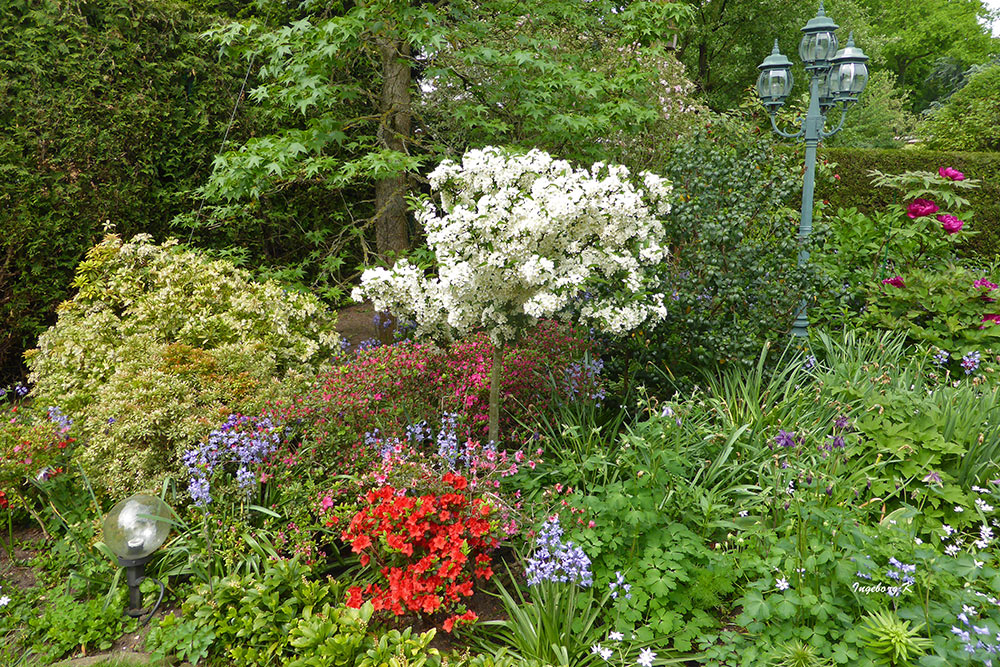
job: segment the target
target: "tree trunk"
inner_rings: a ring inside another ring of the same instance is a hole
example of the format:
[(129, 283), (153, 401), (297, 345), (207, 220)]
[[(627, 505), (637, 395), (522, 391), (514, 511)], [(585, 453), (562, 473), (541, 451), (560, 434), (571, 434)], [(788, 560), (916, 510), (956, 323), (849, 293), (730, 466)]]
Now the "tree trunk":
[(493, 443), (498, 443), (500, 390), (502, 363), (502, 345), (494, 343), (491, 373), (489, 404), (489, 441)]
[[(384, 37), (378, 43), (382, 61), (383, 81), (380, 103), (381, 122), (378, 131), (379, 142), (385, 148), (402, 152), (406, 152), (406, 141), (411, 136), (410, 64), (408, 58), (410, 54), (410, 44), (397, 38)], [(408, 176), (404, 173), (376, 181), (376, 209), (375, 224), (377, 253), (384, 258), (409, 249), (406, 198), (408, 191)]]

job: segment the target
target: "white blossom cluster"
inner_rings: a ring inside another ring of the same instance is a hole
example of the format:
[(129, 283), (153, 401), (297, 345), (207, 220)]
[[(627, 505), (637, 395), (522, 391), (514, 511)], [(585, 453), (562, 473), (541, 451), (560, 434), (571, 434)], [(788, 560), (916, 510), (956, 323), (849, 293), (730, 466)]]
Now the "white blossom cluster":
[(465, 153), (460, 164), (446, 159), (429, 176), (432, 188), (440, 192), (444, 214), (425, 201), (417, 211), (438, 264), (438, 275), (431, 277), (403, 259), (391, 267), (366, 270), (352, 296), (355, 300), (372, 299), (374, 307), (417, 322), (419, 334), (460, 335), (483, 327), (496, 343), (512, 340), (518, 329), (542, 318), (566, 316), (571, 311), (593, 326), (612, 333), (622, 333), (666, 314), (663, 294), (646, 292), (649, 270), (668, 256), (662, 216), (670, 212), (671, 185), (665, 178), (646, 172), (639, 174), (642, 186), (635, 186), (626, 167), (596, 163), (588, 170), (576, 168), (537, 149), (521, 155), (490, 147)]

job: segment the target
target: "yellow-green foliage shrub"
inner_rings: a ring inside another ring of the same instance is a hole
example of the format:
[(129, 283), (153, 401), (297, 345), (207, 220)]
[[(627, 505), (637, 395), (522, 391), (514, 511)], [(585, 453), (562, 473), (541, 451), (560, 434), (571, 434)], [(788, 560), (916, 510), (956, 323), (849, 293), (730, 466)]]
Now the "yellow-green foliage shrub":
[(211, 260), (170, 240), (157, 246), (147, 234), (125, 242), (111, 234), (92, 249), (78, 268), (74, 282), (77, 294), (59, 307), (57, 323), (39, 337), (38, 348), (26, 353), (35, 400), (59, 406), (81, 427), (80, 461), (100, 486), (118, 495), (154, 485), (164, 474), (178, 470), (180, 452), (191, 448), (232, 412), (254, 412), (281, 389), (281, 383), (312, 373), (339, 348), (334, 315), (314, 296), (288, 291), (273, 282), (254, 282), (248, 273), (223, 260)]

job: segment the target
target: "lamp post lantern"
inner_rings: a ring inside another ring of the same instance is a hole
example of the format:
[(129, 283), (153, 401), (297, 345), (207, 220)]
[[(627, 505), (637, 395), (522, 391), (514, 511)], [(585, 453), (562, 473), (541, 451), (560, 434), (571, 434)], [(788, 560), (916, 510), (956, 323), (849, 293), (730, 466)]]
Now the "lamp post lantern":
[[(806, 245), (812, 230), (816, 154), (819, 141), (834, 135), (843, 127), (849, 105), (856, 101), (867, 84), (868, 72), (866, 63), (868, 59), (854, 44), (852, 33), (845, 48), (838, 50), (837, 25), (826, 15), (821, 0), (818, 12), (802, 29), (803, 36), (799, 46), (799, 54), (810, 80), (810, 94), (808, 111), (797, 133), (787, 133), (778, 128), (776, 121), (777, 112), (790, 94), (792, 85), (791, 62), (779, 52), (777, 39), (771, 54), (758, 66), (760, 73), (757, 83), (758, 94), (768, 111), (773, 130), (782, 137), (795, 139), (803, 138), (806, 145), (804, 178), (799, 235), (801, 246), (798, 258), (799, 266), (805, 265), (809, 256)], [(792, 334), (797, 337), (806, 337), (808, 324), (806, 299), (803, 299), (796, 314)], [(838, 103), (842, 106), (839, 123), (830, 131), (825, 130), (826, 116)]]

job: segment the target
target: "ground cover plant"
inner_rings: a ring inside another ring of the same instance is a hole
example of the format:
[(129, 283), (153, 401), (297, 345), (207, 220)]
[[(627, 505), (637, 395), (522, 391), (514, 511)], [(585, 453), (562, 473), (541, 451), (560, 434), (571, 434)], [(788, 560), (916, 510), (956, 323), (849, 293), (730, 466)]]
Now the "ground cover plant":
[[(0, 574), (1, 656), (32, 665), (102, 648), (140, 629), (120, 614), (124, 593), (121, 571), (100, 535), (102, 515), (123, 495), (139, 489), (164, 497), (174, 509), (171, 536), (146, 568), (166, 585), (168, 610), (153, 619), (142, 640), (155, 658), (211, 665), (764, 665), (987, 665), (1000, 647), (1000, 451), (1000, 360), (992, 346), (997, 275), (986, 266), (960, 264), (960, 237), (975, 230), (963, 193), (975, 179), (943, 164), (937, 173), (878, 174), (876, 183), (900, 191), (900, 205), (873, 218), (848, 210), (821, 241), (813, 266), (776, 292), (760, 280), (738, 289), (734, 273), (704, 269), (697, 288), (758, 305), (775, 316), (700, 367), (694, 346), (676, 352), (688, 360), (683, 377), (654, 353), (657, 345), (741, 328), (685, 292), (692, 324), (682, 322), (666, 277), (702, 257), (725, 269), (727, 252), (748, 261), (765, 250), (776, 268), (785, 246), (768, 238), (786, 211), (759, 192), (768, 219), (726, 223), (677, 245), (669, 243), (668, 223), (729, 215), (689, 180), (683, 198), (666, 179), (606, 164), (582, 170), (536, 152), (487, 149), (445, 164), (431, 182), (444, 194), (441, 212), (419, 204), (432, 241), (447, 228), (465, 239), (364, 274), (359, 293), (375, 295), (378, 323), (394, 322), (395, 333), (342, 350), (319, 302), (170, 244), (108, 237), (77, 270), (76, 293), (32, 356), (33, 384), (5, 388), (0, 435), (0, 489), (7, 551)], [(785, 297), (797, 301), (808, 282), (818, 292), (810, 338), (788, 344), (780, 317)], [(23, 530), (31, 524), (39, 531), (33, 582), (13, 580), (25, 561)], [(707, 165), (727, 161), (705, 134), (683, 145)], [(528, 224), (529, 210), (544, 211), (553, 228)], [(151, 580), (141, 588), (147, 606), (159, 592)], [(629, 348), (633, 361), (612, 358)]]

